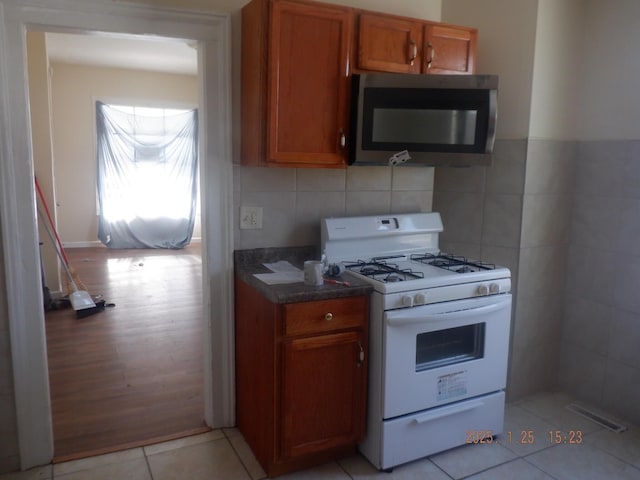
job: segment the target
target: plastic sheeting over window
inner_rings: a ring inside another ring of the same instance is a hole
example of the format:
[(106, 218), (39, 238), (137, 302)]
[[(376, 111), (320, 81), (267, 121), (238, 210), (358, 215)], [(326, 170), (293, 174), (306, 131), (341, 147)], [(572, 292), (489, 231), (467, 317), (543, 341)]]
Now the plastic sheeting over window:
[(181, 248), (189, 244), (194, 228), (197, 204), (198, 166), (198, 125), (197, 110), (185, 110), (109, 105), (96, 101), (97, 134), (99, 227), (98, 238), (110, 248)]

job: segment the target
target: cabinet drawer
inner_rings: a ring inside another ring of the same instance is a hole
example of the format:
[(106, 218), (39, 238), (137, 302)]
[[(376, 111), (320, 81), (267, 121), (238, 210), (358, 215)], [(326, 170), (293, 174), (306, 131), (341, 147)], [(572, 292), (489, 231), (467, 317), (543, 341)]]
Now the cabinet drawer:
[(284, 325), (285, 335), (289, 336), (305, 334), (321, 333), (336, 330), (363, 326), (366, 321), (368, 312), (368, 304), (367, 297), (360, 296), (344, 298), (288, 304), (284, 305)]

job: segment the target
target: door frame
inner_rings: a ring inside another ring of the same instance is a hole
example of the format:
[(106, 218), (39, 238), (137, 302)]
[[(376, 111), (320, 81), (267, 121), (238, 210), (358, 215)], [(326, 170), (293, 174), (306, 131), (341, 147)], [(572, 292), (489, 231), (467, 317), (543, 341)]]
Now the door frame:
[(29, 107), (28, 101), (26, 35), (27, 30), (74, 32), (102, 32), (182, 38), (197, 41), (201, 119), (200, 130), (203, 254), (203, 301), (205, 328), (204, 369), (205, 422), (212, 427), (232, 426), (235, 422), (232, 262), (233, 242), (232, 205), (230, 15), (138, 4), (126, 4), (109, 0), (0, 0), (0, 227), (2, 231), (0, 261), (4, 260), (4, 266), (20, 464), (22, 469), (49, 463), (53, 456), (53, 435), (40, 270)]

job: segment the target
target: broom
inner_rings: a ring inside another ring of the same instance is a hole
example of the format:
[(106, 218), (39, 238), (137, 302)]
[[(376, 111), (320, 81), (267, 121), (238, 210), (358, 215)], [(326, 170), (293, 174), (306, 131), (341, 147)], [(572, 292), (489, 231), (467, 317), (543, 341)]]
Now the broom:
[[(64, 248), (55, 228), (54, 223), (38, 181), (36, 177), (34, 177), (36, 189), (41, 204), (45, 212), (51, 228), (55, 236), (54, 247), (66, 271), (67, 275), (65, 275), (66, 292), (64, 293), (70, 294), (78, 289), (87, 291), (86, 287), (80, 279), (74, 269), (70, 264)], [(38, 209), (42, 223), (46, 224), (45, 218), (44, 220), (40, 211)], [(47, 231), (50, 235), (51, 238), (51, 232)], [(70, 283), (68, 279), (73, 280)]]
[(78, 289), (70, 270), (56, 242), (49, 226), (43, 218), (39, 209), (38, 211), (45, 229), (54, 246), (54, 248), (66, 272), (73, 291), (69, 295), (69, 300), (78, 317), (84, 317), (101, 309), (96, 305), (87, 291)]

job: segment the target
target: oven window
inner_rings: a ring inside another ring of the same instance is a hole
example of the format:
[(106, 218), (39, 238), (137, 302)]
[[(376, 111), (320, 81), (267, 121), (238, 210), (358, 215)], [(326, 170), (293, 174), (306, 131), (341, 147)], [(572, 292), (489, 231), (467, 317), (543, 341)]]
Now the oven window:
[(471, 325), (418, 334), (416, 342), (416, 368), (417, 372), (459, 363), (484, 357), (485, 323)]

